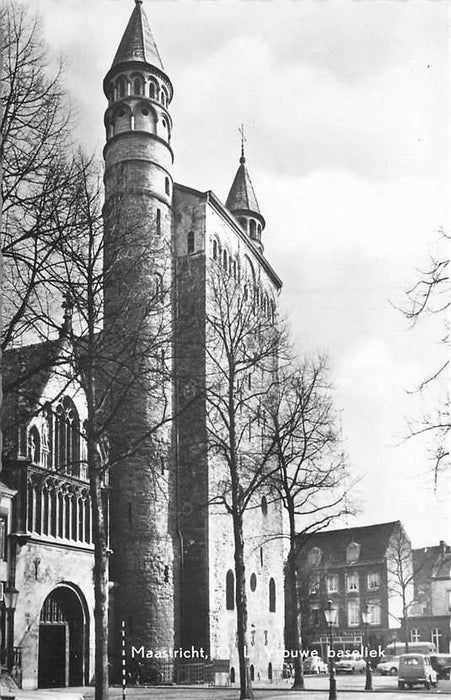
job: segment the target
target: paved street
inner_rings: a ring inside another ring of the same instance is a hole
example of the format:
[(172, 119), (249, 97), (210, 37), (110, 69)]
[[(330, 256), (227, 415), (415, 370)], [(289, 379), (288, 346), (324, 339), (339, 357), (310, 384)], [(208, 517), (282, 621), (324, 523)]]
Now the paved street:
[[(397, 678), (374, 676), (374, 689), (373, 693), (363, 691), (365, 680), (363, 675), (356, 676), (337, 676), (337, 700), (354, 700), (375, 695), (379, 696), (382, 700), (405, 699), (410, 697), (416, 700), (421, 700), (438, 695), (451, 695), (451, 682), (440, 681), (438, 688), (427, 691), (420, 689), (408, 691), (398, 691), (397, 686)], [(126, 696), (131, 699), (168, 700), (235, 700), (239, 698), (238, 688), (182, 687), (176, 687), (127, 687)], [(303, 693), (290, 691), (288, 682), (282, 682), (276, 687), (256, 687), (255, 693), (257, 700), (283, 700), (312, 697), (316, 700), (328, 700), (328, 676), (306, 676), (306, 689)], [(90, 700), (94, 698), (94, 688), (72, 688), (66, 690), (17, 692), (15, 700), (28, 700), (32, 698), (36, 700), (75, 700), (79, 698)], [(118, 700), (123, 696), (121, 688), (116, 687), (111, 689), (111, 698)]]

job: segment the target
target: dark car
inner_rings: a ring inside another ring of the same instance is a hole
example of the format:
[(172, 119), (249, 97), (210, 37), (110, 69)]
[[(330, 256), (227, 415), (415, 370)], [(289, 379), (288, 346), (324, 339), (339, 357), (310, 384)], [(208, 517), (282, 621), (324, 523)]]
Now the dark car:
[(435, 671), (439, 680), (448, 680), (449, 678), (451, 666), (451, 654), (431, 654), (430, 657), (431, 664)]

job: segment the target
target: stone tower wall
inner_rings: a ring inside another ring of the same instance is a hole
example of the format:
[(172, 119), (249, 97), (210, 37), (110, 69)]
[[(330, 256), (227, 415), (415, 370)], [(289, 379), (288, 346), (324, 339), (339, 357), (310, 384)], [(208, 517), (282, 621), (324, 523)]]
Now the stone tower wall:
[[(172, 161), (172, 152), (166, 142), (152, 134), (129, 131), (110, 138), (105, 149), (105, 200), (104, 213), (105, 235), (105, 349), (104, 382), (111, 382), (110, 423), (110, 454), (113, 464), (110, 473), (111, 495), (111, 544), (112, 552), (110, 574), (114, 589), (112, 618), (117, 670), (120, 643), (120, 622), (125, 619), (130, 645), (156, 650), (172, 648), (174, 644), (173, 546), (171, 509), (173, 493), (171, 489), (172, 463), (170, 415), (172, 411), (172, 182), (168, 174)], [(159, 669), (165, 679), (170, 669)]]

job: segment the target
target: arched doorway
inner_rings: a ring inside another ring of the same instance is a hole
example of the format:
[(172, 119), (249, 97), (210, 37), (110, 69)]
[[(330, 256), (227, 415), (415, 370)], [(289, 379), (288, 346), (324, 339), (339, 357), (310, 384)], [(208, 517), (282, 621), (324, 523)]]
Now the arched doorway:
[(45, 688), (86, 685), (88, 673), (88, 618), (86, 605), (80, 594), (68, 586), (64, 585), (56, 588), (47, 596), (41, 609), (39, 631), (38, 688)]

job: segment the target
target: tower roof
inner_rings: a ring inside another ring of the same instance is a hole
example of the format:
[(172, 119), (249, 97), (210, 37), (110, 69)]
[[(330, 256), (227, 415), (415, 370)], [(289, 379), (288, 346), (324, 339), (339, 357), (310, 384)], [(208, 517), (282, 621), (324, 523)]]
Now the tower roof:
[(240, 163), (227, 198), (226, 205), (227, 209), (233, 213), (238, 210), (251, 212), (261, 216), (260, 210), (258, 204), (252, 183), (245, 162), (245, 158), (242, 153)]
[(122, 63), (132, 61), (141, 61), (155, 66), (160, 69), (164, 70), (163, 64), (154, 38), (146, 15), (142, 7), (142, 0), (135, 0), (135, 6), (116, 53), (112, 66)]

